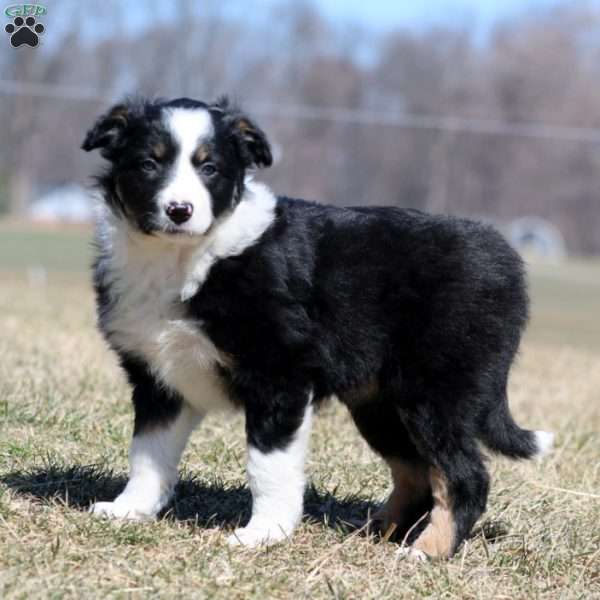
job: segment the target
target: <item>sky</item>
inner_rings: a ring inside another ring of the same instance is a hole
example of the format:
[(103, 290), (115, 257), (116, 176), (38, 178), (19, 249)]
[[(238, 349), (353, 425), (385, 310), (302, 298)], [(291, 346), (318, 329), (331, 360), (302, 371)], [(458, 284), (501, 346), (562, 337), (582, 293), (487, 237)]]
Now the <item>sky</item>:
[[(375, 30), (383, 31), (400, 27), (420, 29), (439, 24), (459, 26), (463, 23), (474, 23), (479, 33), (483, 35), (497, 22), (540, 8), (549, 8), (561, 3), (560, 0), (312, 0), (312, 4), (335, 24), (356, 23)], [(247, 17), (252, 14), (260, 19), (261, 13), (268, 14), (268, 8), (274, 5), (282, 5), (295, 0), (243, 0), (239, 2), (233, 1), (225, 1), (223, 6), (231, 6), (232, 15)], [(149, 5), (142, 0), (130, 0), (127, 13), (130, 27), (134, 30), (147, 24)], [(154, 4), (151, 13), (162, 13), (162, 16), (171, 15), (177, 10), (178, 2), (166, 3), (159, 2)], [(600, 7), (600, 0), (579, 0), (596, 6)], [(202, 1), (196, 4), (198, 11), (202, 13)]]
[[(496, 23), (539, 8), (550, 8), (560, 3), (558, 0), (316, 0), (315, 5), (320, 8), (321, 12), (334, 21), (354, 21), (375, 29), (384, 30), (400, 26), (419, 29), (438, 24), (460, 25), (462, 23), (473, 22), (482, 35)], [(599, 0), (589, 0), (589, 5), (600, 5)]]
[[(498, 23), (540, 9), (549, 9), (557, 5), (570, 2), (567, 0), (309, 0), (332, 24), (341, 26), (357, 24), (366, 29), (380, 33), (399, 28), (422, 30), (439, 25), (460, 28), (466, 24), (480, 42), (485, 42), (487, 33)], [(122, 19), (116, 26), (122, 33), (139, 33), (157, 20), (171, 20), (177, 13), (178, 7), (187, 1), (192, 2), (198, 15), (202, 14), (203, 0), (181, 0), (166, 2), (155, 0), (103, 0), (104, 7), (110, 14), (111, 6), (119, 6)], [(259, 21), (270, 18), (270, 8), (297, 0), (222, 0), (226, 11), (236, 20), (254, 18)], [(101, 25), (92, 21), (87, 23), (89, 30), (84, 27), (84, 39), (92, 40), (110, 33)], [(45, 0), (50, 12), (45, 19), (50, 22), (54, 16), (57, 22), (51, 26), (57, 29), (67, 25), (68, 19), (52, 10), (52, 0)], [(90, 0), (78, 4), (78, 10), (89, 13), (89, 7), (93, 5)], [(577, 0), (582, 3), (600, 9), (600, 0)], [(114, 34), (115, 30), (111, 28), (110, 34)]]

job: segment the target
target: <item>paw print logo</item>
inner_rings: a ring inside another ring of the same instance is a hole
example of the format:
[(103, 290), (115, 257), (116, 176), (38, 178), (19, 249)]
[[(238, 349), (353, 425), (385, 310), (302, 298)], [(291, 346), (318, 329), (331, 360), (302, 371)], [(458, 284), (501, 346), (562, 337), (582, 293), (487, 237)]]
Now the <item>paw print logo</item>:
[(10, 42), (12, 46), (16, 48), (22, 45), (27, 45), (31, 47), (36, 47), (39, 42), (39, 37), (45, 30), (44, 24), (36, 23), (36, 20), (32, 15), (24, 19), (18, 16), (13, 19), (13, 23), (10, 23), (5, 26), (5, 30), (10, 36)]

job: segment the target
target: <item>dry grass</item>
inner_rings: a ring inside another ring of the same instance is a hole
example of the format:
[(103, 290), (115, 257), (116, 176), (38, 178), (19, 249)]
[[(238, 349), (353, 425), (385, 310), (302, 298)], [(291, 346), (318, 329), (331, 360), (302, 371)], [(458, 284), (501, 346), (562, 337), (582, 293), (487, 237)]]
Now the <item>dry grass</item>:
[(84, 510), (94, 498), (109, 499), (123, 485), (131, 420), (127, 389), (113, 359), (94, 329), (91, 293), (82, 281), (52, 279), (47, 287), (33, 288), (5, 276), (0, 283), (0, 598), (124, 597), (265, 598), (600, 598), (600, 354), (528, 341), (511, 382), (511, 403), (520, 423), (555, 431), (558, 435), (556, 452), (544, 462), (516, 464), (502, 459), (492, 459), (493, 488), (484, 524), (452, 561), (415, 565), (395, 558), (395, 547), (356, 533), (345, 522), (364, 517), (385, 494), (388, 481), (384, 468), (359, 437), (341, 405), (328, 405), (317, 419), (308, 469), (312, 483), (307, 495), (307, 518), (289, 543), (265, 551), (230, 550), (225, 544), (226, 532), (248, 515), (249, 495), (245, 487), (243, 425), (239, 417), (231, 424), (211, 418), (194, 436), (183, 463), (182, 481), (172, 510), (158, 523), (116, 523), (90, 518)]

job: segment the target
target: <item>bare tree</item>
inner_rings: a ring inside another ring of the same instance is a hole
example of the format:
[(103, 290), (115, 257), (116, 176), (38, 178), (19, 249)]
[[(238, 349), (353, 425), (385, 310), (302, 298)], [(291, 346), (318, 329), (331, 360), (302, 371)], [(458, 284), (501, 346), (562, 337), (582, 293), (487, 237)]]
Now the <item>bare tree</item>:
[[(420, 32), (397, 30), (381, 37), (359, 26), (338, 26), (324, 19), (310, 2), (274, 4), (267, 13), (247, 15), (248, 7), (239, 0), (165, 3), (148, 0), (146, 22), (131, 32), (127, 26), (126, 4), (109, 0), (90, 13), (76, 0), (59, 0), (51, 5), (57, 16), (52, 42), (33, 50), (0, 53), (3, 77), (18, 82), (57, 86), (66, 94), (23, 93), (3, 96), (0, 112), (5, 124), (0, 152), (0, 191), (11, 199), (11, 211), (22, 214), (38, 188), (50, 187), (67, 179), (84, 180), (93, 159), (77, 150), (84, 131), (107, 102), (134, 91), (156, 96), (190, 95), (208, 100), (225, 91), (252, 107), (262, 107), (259, 120), (274, 142), (280, 164), (264, 175), (278, 191), (340, 204), (390, 204), (494, 218), (502, 222), (523, 214), (539, 215), (551, 220), (562, 230), (573, 253), (600, 253), (600, 213), (596, 190), (600, 189), (600, 148), (590, 141), (514, 134), (518, 128), (540, 123), (587, 128), (600, 128), (600, 13), (577, 1), (519, 18), (497, 27), (485, 44), (474, 42), (473, 31), (437, 28)], [(431, 127), (396, 127), (376, 118), (391, 113), (430, 117), (453, 117), (476, 123), (486, 119), (505, 124), (506, 134)], [(59, 24), (70, 21), (74, 10), (86, 36)], [(353, 119), (350, 111), (366, 111), (369, 120)]]

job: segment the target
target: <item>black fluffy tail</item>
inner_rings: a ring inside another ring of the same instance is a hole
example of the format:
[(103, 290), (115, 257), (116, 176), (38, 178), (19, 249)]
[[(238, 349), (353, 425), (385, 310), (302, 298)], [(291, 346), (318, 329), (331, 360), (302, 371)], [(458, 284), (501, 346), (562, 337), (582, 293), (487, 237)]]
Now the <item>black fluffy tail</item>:
[(488, 415), (480, 433), (482, 441), (493, 451), (517, 459), (524, 459), (544, 455), (551, 449), (554, 437), (552, 433), (541, 431), (531, 431), (520, 428), (514, 421), (509, 411), (507, 399), (500, 401)]

